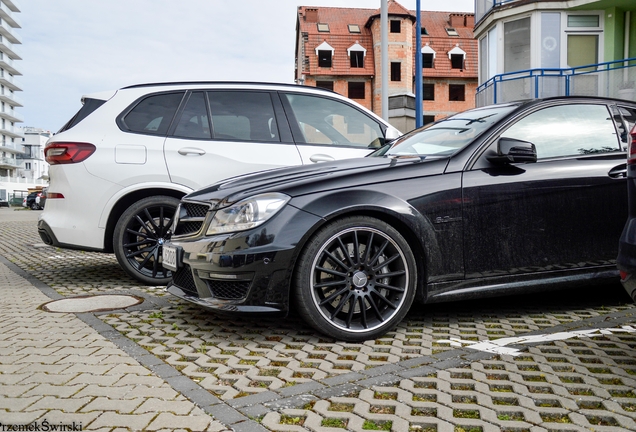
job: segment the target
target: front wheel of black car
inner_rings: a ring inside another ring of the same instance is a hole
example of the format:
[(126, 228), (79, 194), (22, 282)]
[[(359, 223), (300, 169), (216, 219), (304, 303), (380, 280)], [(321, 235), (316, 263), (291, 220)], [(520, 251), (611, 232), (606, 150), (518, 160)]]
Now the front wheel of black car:
[(334, 222), (321, 229), (310, 241), (299, 258), (295, 279), (295, 297), (301, 316), (317, 330), (339, 340), (356, 342), (377, 338), (394, 328), (406, 315), (415, 297), (417, 274), (415, 259), (407, 242), (397, 230), (384, 222), (370, 217), (349, 217)]
[(171, 234), (170, 228), (179, 202), (177, 198), (166, 196), (154, 196), (145, 198), (131, 205), (120, 217), (115, 228), (113, 248), (118, 261), (121, 266), (129, 275), (147, 285), (166, 285), (172, 276), (171, 272), (163, 268), (161, 261), (163, 244), (170, 238)]

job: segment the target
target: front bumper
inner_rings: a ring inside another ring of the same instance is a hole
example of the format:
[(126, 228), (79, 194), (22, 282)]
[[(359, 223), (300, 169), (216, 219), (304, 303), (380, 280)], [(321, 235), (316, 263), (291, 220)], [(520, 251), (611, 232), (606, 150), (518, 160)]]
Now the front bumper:
[(182, 299), (220, 313), (268, 314), (280, 316), (286, 316), (289, 310), (289, 293), (295, 262), (305, 237), (320, 220), (318, 217), (288, 206), (266, 224), (252, 230), (216, 236), (174, 237), (169, 244), (181, 249), (180, 265), (166, 289), (167, 292)]

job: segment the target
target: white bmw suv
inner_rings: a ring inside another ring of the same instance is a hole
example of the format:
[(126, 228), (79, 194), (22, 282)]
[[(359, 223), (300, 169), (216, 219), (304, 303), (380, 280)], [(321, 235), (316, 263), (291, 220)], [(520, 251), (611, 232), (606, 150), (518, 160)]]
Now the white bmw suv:
[(399, 131), (365, 108), (338, 94), (318, 88), (281, 84), (205, 82), (134, 85), (110, 92), (82, 97), (83, 108), (46, 144), (45, 155), (51, 169), (46, 208), (38, 221), (38, 231), (44, 243), (63, 248), (114, 253), (123, 269), (134, 278), (148, 285), (165, 285), (172, 274), (161, 266), (162, 245), (171, 235), (170, 226), (180, 198), (189, 192), (232, 176), (279, 167), (314, 163), (363, 156), (400, 135)]

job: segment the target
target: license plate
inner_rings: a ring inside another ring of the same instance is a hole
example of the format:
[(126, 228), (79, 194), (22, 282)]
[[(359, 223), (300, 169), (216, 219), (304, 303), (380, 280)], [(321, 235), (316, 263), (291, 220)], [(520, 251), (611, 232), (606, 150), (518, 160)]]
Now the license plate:
[(180, 247), (175, 246), (168, 244), (164, 244), (162, 250), (162, 263), (163, 267), (167, 269), (172, 271), (176, 271), (180, 265)]

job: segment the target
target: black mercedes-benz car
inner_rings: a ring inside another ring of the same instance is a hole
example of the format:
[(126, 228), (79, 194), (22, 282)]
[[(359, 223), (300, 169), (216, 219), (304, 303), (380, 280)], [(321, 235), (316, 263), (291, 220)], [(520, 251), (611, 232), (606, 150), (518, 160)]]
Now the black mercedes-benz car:
[(273, 170), (229, 179), (184, 197), (174, 219), (172, 239), (163, 246), (163, 265), (175, 273), (167, 292), (220, 313), (269, 313), (285, 315), (293, 308), (316, 330), (340, 340), (358, 341), (379, 337), (401, 321), (414, 301), (427, 303), (546, 290), (589, 283), (619, 282), (616, 258), (618, 240), (627, 216), (626, 183), (626, 149), (636, 118), (636, 103), (611, 99), (575, 97), (524, 101), (479, 108), (460, 113), (408, 134), (374, 152), (370, 157)]

